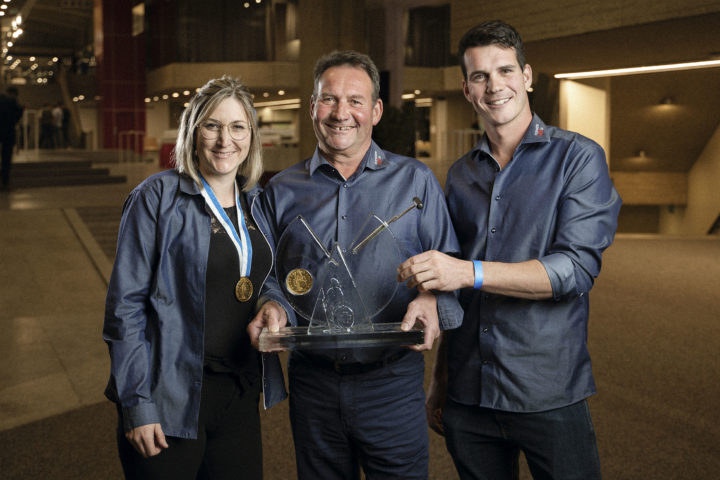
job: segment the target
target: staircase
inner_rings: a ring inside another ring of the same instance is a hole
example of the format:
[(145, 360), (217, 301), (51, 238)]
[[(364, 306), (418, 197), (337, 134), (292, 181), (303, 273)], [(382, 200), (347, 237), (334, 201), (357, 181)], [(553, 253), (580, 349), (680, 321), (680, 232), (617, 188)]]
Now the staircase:
[[(93, 166), (97, 163), (117, 162), (117, 152), (54, 151), (42, 152), (38, 155), (21, 154), (18, 159), (14, 159), (11, 171), (11, 185), (15, 188), (23, 188), (90, 185), (123, 183), (127, 180), (125, 175), (111, 175), (109, 168)], [(22, 157), (29, 157), (26, 161), (22, 161)]]

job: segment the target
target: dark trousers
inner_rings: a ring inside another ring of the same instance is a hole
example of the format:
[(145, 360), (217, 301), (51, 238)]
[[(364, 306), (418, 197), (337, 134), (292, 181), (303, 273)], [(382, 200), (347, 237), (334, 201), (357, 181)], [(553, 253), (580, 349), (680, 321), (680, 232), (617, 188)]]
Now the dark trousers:
[(425, 397), (423, 389), (424, 364), (422, 355), (411, 351), (398, 360), (367, 372), (341, 372), (311, 362), (294, 352), (289, 363), (290, 413), (296, 456), (298, 479), (347, 480), (359, 479), (361, 466), (367, 479), (428, 479), (428, 434), (424, 405)]
[(246, 391), (231, 375), (222, 373), (206, 373), (203, 378), (198, 435), (198, 439), (184, 439), (166, 436), (169, 447), (156, 456), (144, 459), (126, 439), (122, 427), (122, 418), (119, 419), (118, 440), (119, 453), (126, 479), (171, 479), (175, 480), (214, 479), (262, 479), (262, 448), (258, 408), (259, 392), (258, 386)]
[(1, 147), (1, 155), (2, 181), (2, 185), (4, 186), (8, 185), (9, 182), (11, 165), (14, 146), (14, 142), (8, 140), (4, 140), (0, 139)]
[(462, 405), (448, 400), (443, 412), (443, 420), (447, 447), (454, 461), (461, 479), (492, 480), (519, 479), (518, 457), (522, 450), (534, 479), (574, 480), (597, 480), (601, 479), (599, 458), (596, 443), (596, 438), (586, 400), (569, 406), (543, 412), (531, 413), (512, 413), (474, 406)]

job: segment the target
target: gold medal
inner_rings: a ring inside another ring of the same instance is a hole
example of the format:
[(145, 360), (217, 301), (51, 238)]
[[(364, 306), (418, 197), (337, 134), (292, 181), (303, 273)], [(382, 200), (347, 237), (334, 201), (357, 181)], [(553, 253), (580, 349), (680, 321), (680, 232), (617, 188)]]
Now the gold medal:
[(286, 287), (289, 292), (294, 295), (305, 295), (312, 289), (313, 283), (313, 278), (310, 272), (301, 268), (296, 268), (289, 272), (286, 278)]
[(241, 277), (237, 283), (235, 287), (235, 295), (238, 300), (242, 302), (247, 302), (252, 297), (253, 293), (253, 285), (249, 277)]

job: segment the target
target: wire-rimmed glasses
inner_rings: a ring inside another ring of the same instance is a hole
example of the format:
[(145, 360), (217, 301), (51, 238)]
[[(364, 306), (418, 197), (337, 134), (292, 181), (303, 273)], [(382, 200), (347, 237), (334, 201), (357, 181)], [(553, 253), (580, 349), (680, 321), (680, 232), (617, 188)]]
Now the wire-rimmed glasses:
[(251, 127), (246, 122), (238, 121), (227, 124), (223, 124), (215, 121), (205, 121), (199, 126), (199, 130), (202, 137), (207, 140), (216, 140), (220, 134), (220, 133), (226, 126), (229, 135), (233, 140), (240, 141), (245, 140), (249, 135), (251, 131)]

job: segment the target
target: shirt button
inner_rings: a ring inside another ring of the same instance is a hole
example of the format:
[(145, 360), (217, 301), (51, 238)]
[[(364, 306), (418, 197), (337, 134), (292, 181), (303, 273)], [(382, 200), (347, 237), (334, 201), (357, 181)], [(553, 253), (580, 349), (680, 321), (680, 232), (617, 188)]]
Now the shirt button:
[(482, 363), (482, 365), (488, 365), (489, 363), (489, 361), (485, 360), (483, 360)]
[(496, 228), (491, 228), (490, 232), (494, 234), (495, 232), (496, 234)]
[(487, 333), (488, 332), (488, 328), (486, 327), (482, 329), (482, 331), (483, 333)]
[(347, 215), (342, 215), (342, 217), (340, 217), (344, 220), (345, 220), (347, 219)]
[(499, 201), (500, 199), (500, 195), (498, 195), (495, 197), (496, 198), (494, 199)]
[(344, 184), (343, 185), (344, 188), (348, 188), (348, 184), (346, 183)]

